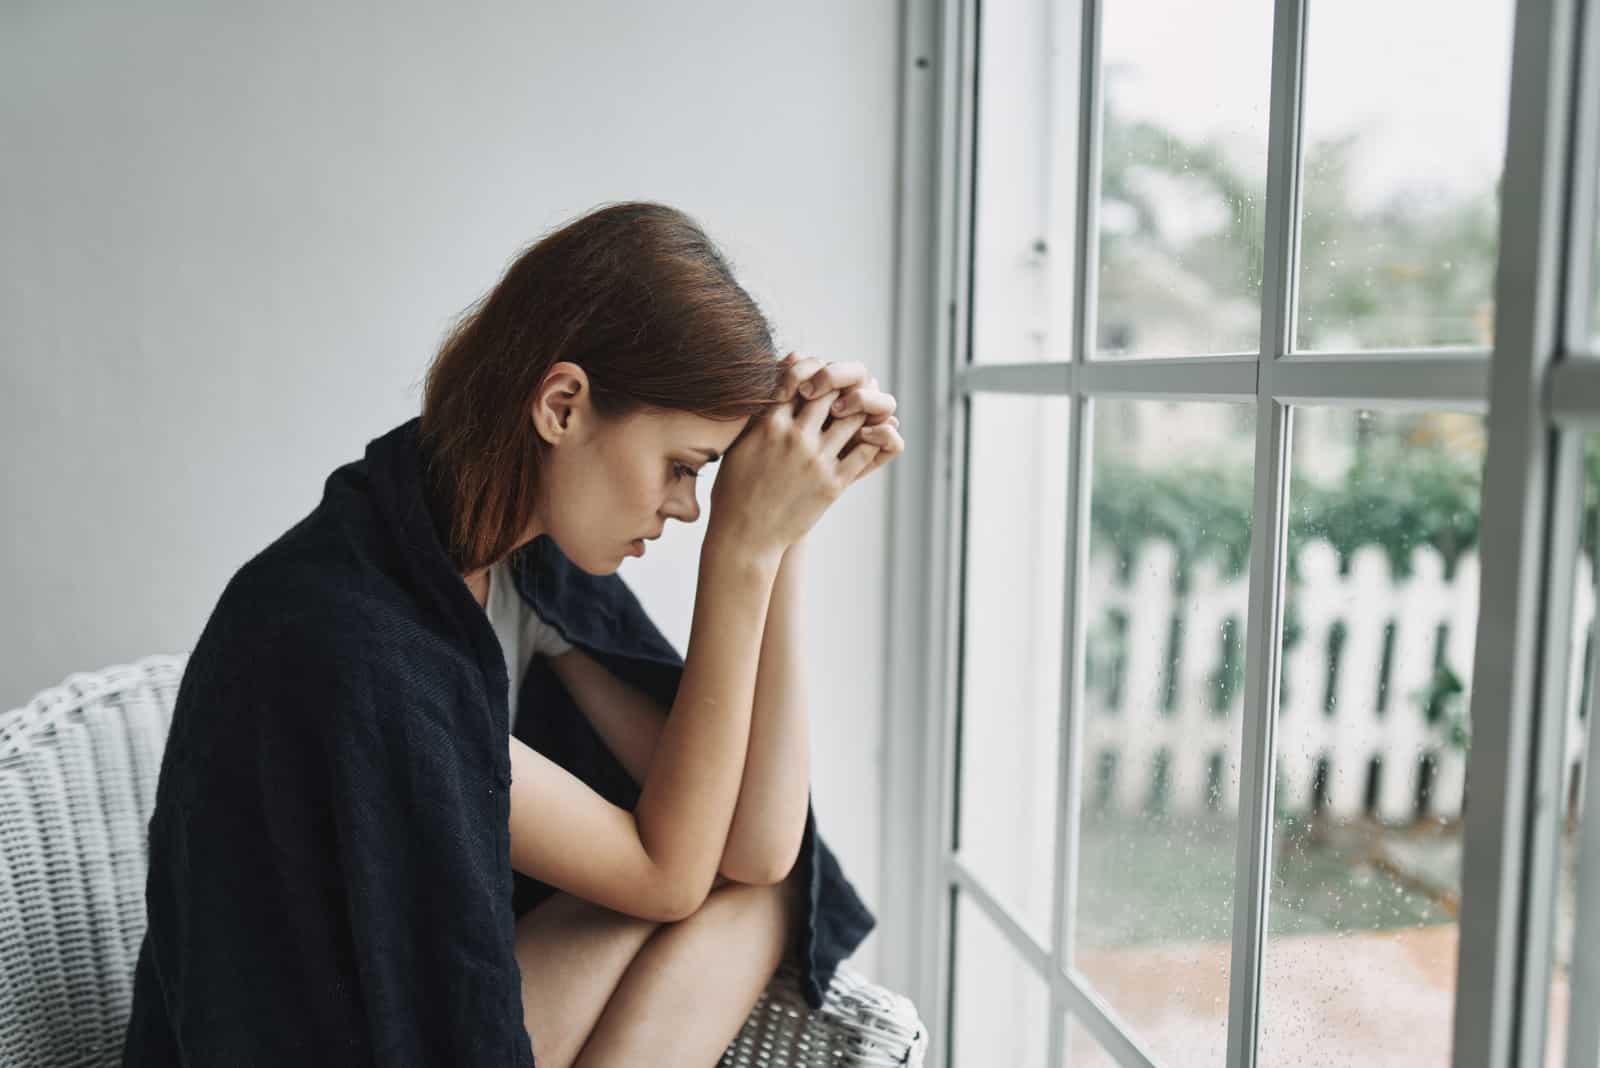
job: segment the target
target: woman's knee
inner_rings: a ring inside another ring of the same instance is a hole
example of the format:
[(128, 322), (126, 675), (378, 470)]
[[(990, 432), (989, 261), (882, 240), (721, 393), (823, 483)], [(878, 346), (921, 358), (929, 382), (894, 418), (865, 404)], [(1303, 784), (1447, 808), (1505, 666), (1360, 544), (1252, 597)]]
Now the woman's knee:
[(793, 941), (802, 918), (805, 898), (803, 885), (796, 872), (775, 884), (751, 884), (722, 880), (715, 884), (698, 910), (676, 923), (691, 923), (702, 917), (697, 924), (721, 923), (730, 926), (734, 938), (748, 937), (752, 930), (774, 930), (782, 938), (786, 946)]
[(557, 1067), (571, 1065), (620, 979), (640, 949), (662, 925), (654, 921), (625, 915), (559, 891), (522, 916), (516, 924), (515, 951), (521, 973), (524, 1019), (539, 1065)]

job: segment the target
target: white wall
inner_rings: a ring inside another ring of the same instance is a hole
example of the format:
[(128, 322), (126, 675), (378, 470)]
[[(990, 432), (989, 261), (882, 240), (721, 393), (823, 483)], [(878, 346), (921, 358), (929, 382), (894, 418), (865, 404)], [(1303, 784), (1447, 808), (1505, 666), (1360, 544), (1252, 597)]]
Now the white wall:
[[(0, 425), (7, 550), (0, 571), (0, 708), (13, 706), (69, 673), (190, 646), (232, 571), (316, 504), (325, 474), (418, 408), (421, 375), (450, 318), (491, 285), (518, 249), (543, 231), (605, 200), (649, 197), (682, 206), (702, 221), (775, 320), (783, 344), (809, 354), (868, 362), (889, 389), (898, 6), (891, 2), (505, 3), (332, 5), (279, 3), (10, 3), (0, 15)], [(878, 810), (886, 474), (850, 491), (813, 532), (807, 617), (816, 807), (821, 828), (870, 904), (877, 901)], [(701, 525), (670, 532), (623, 572), (680, 650), (688, 633)], [(856, 960), (872, 971), (876, 934)]]

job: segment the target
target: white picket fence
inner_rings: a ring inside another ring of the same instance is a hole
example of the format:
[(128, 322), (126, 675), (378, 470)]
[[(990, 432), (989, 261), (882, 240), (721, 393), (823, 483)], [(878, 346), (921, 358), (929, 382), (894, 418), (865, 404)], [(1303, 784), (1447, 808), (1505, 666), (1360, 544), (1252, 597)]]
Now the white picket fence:
[[(1348, 573), (1340, 575), (1335, 548), (1318, 540), (1301, 548), (1300, 577), (1288, 594), (1302, 630), (1283, 658), (1284, 692), (1277, 728), (1278, 812), (1303, 816), (1315, 809), (1337, 817), (1368, 815), (1396, 824), (1427, 816), (1447, 820), (1460, 816), (1467, 752), (1450, 743), (1444, 723), (1429, 724), (1419, 694), (1428, 688), (1439, 654), (1467, 688), (1456, 700), (1463, 714), (1470, 695), (1477, 613), (1479, 563), (1476, 554), (1464, 555), (1447, 581), (1441, 556), (1428, 546), (1413, 550), (1411, 575), (1396, 579), (1381, 548), (1365, 547), (1354, 555)], [(1222, 576), (1208, 559), (1193, 566), (1187, 595), (1174, 593), (1175, 554), (1168, 543), (1153, 540), (1142, 547), (1128, 582), (1117, 582), (1110, 554), (1092, 553), (1086, 602), (1098, 632), (1090, 647), (1096, 662), (1085, 689), (1083, 801), (1135, 813), (1157, 803), (1174, 812), (1193, 812), (1211, 806), (1234, 812), (1238, 804), (1243, 682), (1219, 710), (1212, 681), (1224, 658), (1224, 626), (1231, 616), (1240, 666), (1244, 657), (1247, 578)], [(1574, 797), (1584, 729), (1578, 708), (1586, 641), (1596, 605), (1590, 563), (1580, 559), (1567, 696), (1566, 798)], [(1109, 620), (1118, 613), (1126, 622), (1120, 641), (1109, 640)], [(1171, 649), (1177, 648), (1177, 678), (1168, 680)]]

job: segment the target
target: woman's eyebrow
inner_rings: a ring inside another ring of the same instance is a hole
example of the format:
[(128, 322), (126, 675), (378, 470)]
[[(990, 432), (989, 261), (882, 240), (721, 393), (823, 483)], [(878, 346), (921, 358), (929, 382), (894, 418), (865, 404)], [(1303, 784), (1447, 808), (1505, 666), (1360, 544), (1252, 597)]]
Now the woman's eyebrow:
[(721, 457), (715, 450), (702, 446), (696, 448), (695, 451), (700, 452), (708, 462), (714, 463)]

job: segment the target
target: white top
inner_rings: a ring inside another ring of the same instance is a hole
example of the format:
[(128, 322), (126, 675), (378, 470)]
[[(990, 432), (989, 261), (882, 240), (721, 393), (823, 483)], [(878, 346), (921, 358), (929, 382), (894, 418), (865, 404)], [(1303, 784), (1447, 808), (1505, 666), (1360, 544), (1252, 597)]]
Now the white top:
[(486, 610), (501, 647), (508, 676), (509, 723), (513, 728), (517, 717), (520, 682), (534, 651), (534, 643), (528, 631), (529, 618), (537, 618), (516, 591), (506, 560), (491, 565), (488, 572), (489, 583)]

